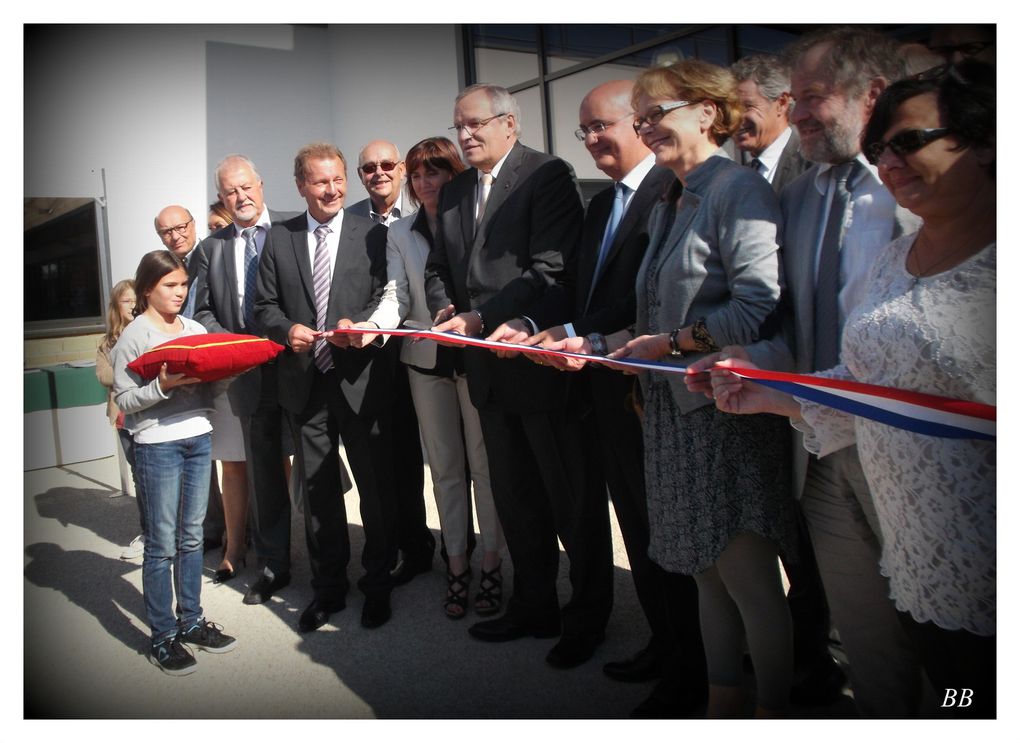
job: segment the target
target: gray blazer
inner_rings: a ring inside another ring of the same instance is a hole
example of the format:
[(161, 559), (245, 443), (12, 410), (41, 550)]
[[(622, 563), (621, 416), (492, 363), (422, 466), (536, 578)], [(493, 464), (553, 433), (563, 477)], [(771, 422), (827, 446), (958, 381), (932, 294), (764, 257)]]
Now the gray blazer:
[[(780, 297), (779, 266), (777, 237), (781, 218), (778, 201), (769, 184), (754, 172), (733, 162), (721, 148), (690, 174), (677, 204), (673, 200), (676, 191), (654, 208), (649, 219), (649, 246), (636, 279), (638, 334), (670, 332), (674, 328), (689, 326), (702, 317), (710, 334), (718, 345), (747, 344), (758, 339), (763, 325), (777, 309)], [(687, 392), (682, 375), (672, 374), (669, 378), (675, 401), (683, 414), (712, 402), (704, 395)], [(656, 281), (658, 299), (652, 308), (646, 298), (650, 281)], [(675, 364), (687, 365), (698, 356), (686, 355)], [(654, 277), (648, 272), (654, 262), (660, 266)], [(642, 383), (647, 384), (647, 375), (642, 374)]]
[(791, 136), (781, 153), (771, 185), (776, 194), (781, 194), (783, 188), (794, 181), (797, 177), (811, 166), (811, 162), (806, 160), (800, 153), (800, 140), (796, 129), (791, 126)]
[[(781, 207), (783, 216), (782, 249), (782, 264), (786, 293), (783, 332), (774, 339), (752, 345), (747, 350), (753, 362), (761, 368), (780, 371), (794, 370), (799, 373), (811, 373), (815, 371), (813, 362), (815, 338), (814, 314), (815, 272), (815, 249), (824, 226), (820, 216), (825, 213), (825, 195), (819, 193), (814, 184), (820, 165), (814, 165), (785, 188), (781, 196)], [(808, 458), (800, 432), (795, 432), (793, 495), (799, 499), (805, 480)], [(890, 226), (890, 240), (917, 229), (921, 219), (897, 205), (893, 222)]]
[[(412, 228), (419, 216), (412, 214), (391, 224), (387, 233), (386, 257), (388, 289), (373, 316), (381, 327), (397, 327), (406, 320), (417, 326), (430, 327), (432, 322), (427, 303), (424, 280), (425, 266), (431, 247), (424, 235)], [(401, 346), (400, 361), (425, 369), (433, 369), (436, 363), (436, 342), (429, 340), (421, 340), (414, 343), (405, 341)]]

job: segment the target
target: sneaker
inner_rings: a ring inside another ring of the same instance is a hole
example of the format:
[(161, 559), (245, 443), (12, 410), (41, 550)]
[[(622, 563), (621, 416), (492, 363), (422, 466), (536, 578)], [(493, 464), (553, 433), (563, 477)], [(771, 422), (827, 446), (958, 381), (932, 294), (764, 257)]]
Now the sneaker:
[(181, 676), (193, 673), (197, 668), (196, 660), (190, 651), (182, 645), (179, 638), (179, 634), (151, 646), (149, 657), (150, 662), (158, 667), (164, 672), (170, 675)]
[(224, 653), (233, 650), (236, 644), (236, 639), (223, 633), (220, 625), (202, 619), (186, 631), (180, 631), (179, 638), (182, 643), (195, 650), (201, 650), (213, 653)]
[(125, 559), (125, 560), (138, 558), (143, 556), (144, 550), (144, 535), (140, 535), (135, 538), (125, 547), (120, 556), (120, 559)]

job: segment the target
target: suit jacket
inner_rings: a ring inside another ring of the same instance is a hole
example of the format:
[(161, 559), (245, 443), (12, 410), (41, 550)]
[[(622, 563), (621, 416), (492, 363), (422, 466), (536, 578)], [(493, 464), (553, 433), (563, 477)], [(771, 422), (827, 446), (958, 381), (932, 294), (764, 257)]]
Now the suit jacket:
[[(307, 239), (308, 227), (306, 213), (273, 226), (260, 260), (256, 306), (256, 320), (269, 338), (287, 347), (278, 358), (279, 401), (282, 407), (295, 414), (303, 412), (316, 374), (320, 374), (314, 363), (311, 352), (295, 353), (288, 346), (288, 332), (295, 323), (316, 328), (315, 297)], [(344, 213), (327, 308), (326, 328), (334, 327), (339, 319), (346, 317), (358, 322), (366, 320), (381, 298), (386, 282), (386, 227), (355, 215)], [(374, 345), (363, 349), (341, 349), (329, 344), (334, 366), (340, 378), (340, 390), (355, 413), (373, 416), (385, 405), (392, 376), (392, 354)]]
[[(654, 307), (644, 300), (637, 303), (637, 334), (670, 332), (673, 328), (687, 327), (703, 317), (708, 331), (718, 345), (746, 345), (760, 339), (764, 324), (775, 314), (780, 298), (778, 242), (780, 215), (779, 202), (767, 183), (757, 174), (733, 161), (720, 149), (690, 173), (677, 205), (674, 194), (654, 207), (649, 220), (649, 246), (637, 276), (637, 292), (642, 295), (653, 281), (659, 289)], [(677, 408), (685, 414), (712, 401), (700, 394), (687, 391), (681, 374), (669, 374), (668, 379)], [(686, 354), (679, 363), (687, 365), (695, 356)], [(653, 261), (659, 266), (655, 272), (650, 271)], [(641, 374), (643, 386), (648, 374)]]
[(784, 187), (794, 180), (802, 173), (811, 167), (812, 163), (804, 158), (800, 151), (799, 134), (795, 128), (791, 126), (791, 136), (783, 150), (776, 167), (776, 172), (771, 183), (773, 189), (777, 195), (781, 193)]
[[(371, 201), (369, 197), (355, 203), (349, 207), (345, 208), (345, 214), (354, 214), (371, 220)], [(400, 219), (416, 213), (415, 209), (406, 195), (402, 190), (401, 196), (396, 205), (400, 208)]]
[(581, 336), (594, 332), (608, 334), (633, 325), (635, 320), (635, 277), (648, 244), (648, 220), (651, 210), (664, 196), (676, 179), (671, 170), (655, 165), (646, 176), (633, 196), (609, 248), (594, 289), (592, 283), (601, 243), (612, 209), (615, 192), (614, 187), (605, 188), (591, 199), (584, 219), (579, 249), (575, 252), (566, 281), (559, 284), (529, 314), (541, 330), (572, 321), (576, 335)]
[[(820, 166), (815, 165), (803, 173), (784, 189), (781, 198), (783, 225), (781, 250), (785, 297), (784, 331), (774, 339), (755, 344), (747, 348), (753, 362), (762, 368), (782, 371), (792, 369), (805, 374), (814, 372), (814, 350), (815, 338), (814, 315), (815, 273), (815, 249), (824, 227), (820, 216), (825, 213), (826, 198), (814, 185)], [(808, 457), (799, 432), (795, 432), (794, 461), (794, 496), (799, 498), (805, 479)], [(890, 231), (890, 240), (917, 228), (921, 222), (915, 215), (897, 205)]]
[[(487, 330), (525, 314), (561, 277), (579, 240), (583, 210), (571, 167), (563, 160), (516, 143), (509, 153), (490, 192), (481, 224), (476, 232), (474, 222), (477, 170), (471, 167), (444, 186), (440, 197), (438, 234), (427, 263), (425, 279), (429, 310), (433, 315), (452, 302), (459, 312), (479, 310)], [(521, 359), (500, 359), (487, 350), (465, 349), (465, 364), (472, 401), (478, 408), (493, 404), (509, 412), (542, 411), (563, 406), (565, 383), (558, 372)]]
[[(425, 294), (424, 276), (426, 264), (431, 247), (425, 236), (413, 227), (422, 214), (413, 214), (390, 225), (387, 235), (387, 266), (388, 286), (383, 298), (373, 316), (379, 327), (396, 327), (408, 320), (417, 327), (430, 327), (432, 323)], [(433, 369), (436, 363), (437, 344), (430, 340), (421, 340), (415, 343), (403, 342), (400, 354), (400, 361), (425, 369)]]
[[(229, 224), (203, 240), (195, 250), (191, 262), (194, 272), (193, 288), (195, 299), (194, 319), (202, 324), (210, 333), (253, 333), (252, 329), (244, 327), (242, 323), (242, 311), (238, 303), (237, 292), (238, 280), (243, 281), (243, 277), (237, 277), (234, 232), (234, 224)], [(234, 379), (226, 390), (232, 411), (236, 415), (252, 415), (258, 406), (261, 374), (258, 369), (253, 369)], [(284, 216), (280, 213), (269, 210), (270, 220), (275, 223)], [(271, 232), (266, 235), (263, 251), (270, 245)]]

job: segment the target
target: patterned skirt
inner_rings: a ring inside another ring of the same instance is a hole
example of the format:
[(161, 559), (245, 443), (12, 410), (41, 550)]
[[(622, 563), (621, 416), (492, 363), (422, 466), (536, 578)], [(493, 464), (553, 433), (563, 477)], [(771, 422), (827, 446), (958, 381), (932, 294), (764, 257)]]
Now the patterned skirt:
[(742, 532), (752, 532), (772, 541), (784, 559), (795, 558), (797, 545), (794, 503), (791, 492), (791, 428), (786, 418), (772, 415), (734, 415), (721, 412), (713, 405), (705, 405), (685, 415), (680, 413), (666, 381), (653, 378), (647, 389), (644, 430), (646, 485), (650, 526), (650, 558), (668, 571), (691, 575), (702, 572), (714, 564), (734, 536)]

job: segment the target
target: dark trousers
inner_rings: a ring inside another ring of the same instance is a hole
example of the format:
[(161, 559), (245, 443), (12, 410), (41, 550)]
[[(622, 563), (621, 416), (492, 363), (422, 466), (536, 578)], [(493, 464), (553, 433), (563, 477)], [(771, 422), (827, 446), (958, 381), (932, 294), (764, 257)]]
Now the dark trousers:
[(633, 381), (611, 370), (592, 369), (585, 372), (589, 379), (578, 379), (579, 383), (591, 382), (596, 426), (584, 426), (596, 440), (587, 444), (588, 456), (600, 458), (627, 553), (637, 596), (652, 633), (652, 645), (663, 658), (664, 675), (699, 689), (707, 685), (705, 657), (700, 628), (697, 587), (693, 577), (667, 572), (647, 555), (650, 536), (644, 474), (643, 436), (639, 419), (628, 398)]
[(276, 577), (290, 572), (291, 504), (283, 464), (282, 437), (292, 435), (284, 423), (284, 414), (278, 403), (277, 386), (277, 369), (275, 364), (264, 364), (261, 368), (260, 397), (257, 409), (252, 416), (244, 416), (241, 420), (245, 441), (249, 494), (249, 508), (253, 530), (253, 540), (259, 568), (269, 568)]
[[(432, 555), (435, 545), (435, 538), (427, 526), (424, 496), (424, 462), (418, 422), (410, 391), (407, 368), (403, 363), (396, 363), (392, 391), (393, 445), (394, 459), (398, 464), (394, 469), (394, 486), (397, 505), (397, 546), (405, 556)], [(403, 339), (391, 338), (389, 344)]]
[(592, 498), (587, 485), (579, 426), (560, 412), (512, 414), (491, 407), (479, 410), (489, 464), (494, 500), (514, 566), (513, 594), (508, 604), (508, 614), (521, 624), (545, 628), (559, 625), (561, 615), (556, 588), (559, 554), (557, 534), (563, 543), (570, 562), (571, 597), (562, 610), (563, 634), (594, 634), (604, 630), (612, 607), (613, 560), (606, 496)]
[(343, 466), (339, 456), (339, 442), (343, 442), (358, 490), (365, 538), (362, 561), (365, 573), (357, 584), (366, 596), (387, 596), (391, 589), (390, 573), (396, 558), (396, 510), (392, 484), (393, 462), (388, 410), (376, 416), (362, 416), (355, 413), (341, 393), (339, 375), (333, 370), (325, 374), (316, 373), (305, 409), (301, 413), (288, 415), (294, 437), (299, 478), (305, 485), (303, 500), (307, 543), (312, 571), (312, 585), (317, 597), (328, 600), (345, 596), (349, 586), (346, 570), (350, 557), (350, 541), (343, 494), (344, 488)]

